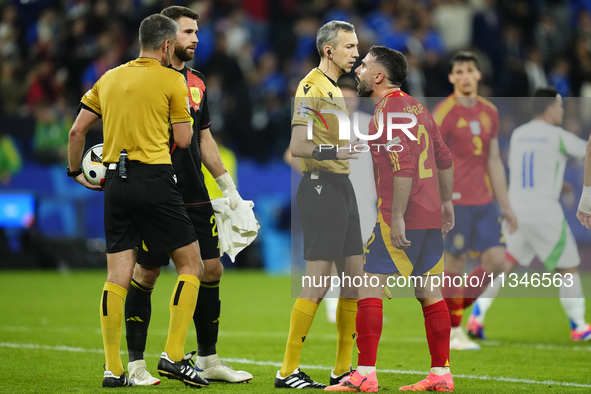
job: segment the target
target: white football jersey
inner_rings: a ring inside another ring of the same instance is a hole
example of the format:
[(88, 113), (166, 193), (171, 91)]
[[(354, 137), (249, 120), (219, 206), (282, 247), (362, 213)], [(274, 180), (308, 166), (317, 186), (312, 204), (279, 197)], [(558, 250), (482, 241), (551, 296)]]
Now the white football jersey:
[(566, 164), (569, 156), (577, 158), (584, 158), (586, 151), (586, 141), (558, 126), (553, 126), (542, 120), (533, 120), (515, 129), (510, 140), (509, 167), (510, 172), (509, 183), (509, 197), (512, 208), (518, 216), (526, 215), (530, 216), (544, 214), (545, 209), (555, 212), (557, 208), (562, 212), (559, 202)]

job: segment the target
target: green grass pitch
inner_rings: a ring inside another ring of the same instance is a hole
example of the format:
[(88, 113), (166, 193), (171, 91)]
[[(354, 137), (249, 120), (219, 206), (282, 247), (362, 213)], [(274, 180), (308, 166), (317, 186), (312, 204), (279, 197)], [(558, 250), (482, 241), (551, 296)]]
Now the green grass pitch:
[[(103, 359), (99, 318), (99, 300), (106, 275), (105, 271), (76, 271), (68, 273), (25, 271), (0, 271), (0, 393), (75, 393), (106, 392), (101, 386)], [(568, 324), (558, 299), (517, 299), (499, 298), (488, 312), (486, 329), (489, 337), (480, 351), (451, 353), (451, 363), (457, 393), (591, 393), (591, 343), (575, 343), (570, 340)], [(224, 276), (221, 287), (222, 309), (218, 353), (236, 368), (251, 372), (255, 379), (248, 384), (213, 383), (200, 392), (225, 393), (278, 393), (273, 387), (274, 377), (283, 357), (292, 305), (289, 277), (271, 277), (259, 272), (228, 272)], [(384, 300), (385, 323), (378, 353), (378, 376), (383, 392), (396, 392), (400, 386), (415, 383), (426, 376), (430, 361), (420, 305), (413, 299)], [(315, 380), (326, 383), (334, 363), (337, 329), (325, 319), (325, 307), (321, 305), (303, 350), (301, 362), (304, 370)], [(146, 352), (148, 368), (155, 375), (158, 357), (165, 345), (168, 321), (168, 305), (176, 274), (164, 272), (153, 294), (153, 313)], [(192, 390), (178, 381), (164, 380), (161, 386), (118, 389), (138, 393), (183, 392)], [(186, 351), (197, 349), (195, 334), (192, 326), (187, 336)], [(587, 274), (584, 281), (587, 294), (591, 293), (590, 278)], [(120, 349), (125, 350), (125, 338)]]

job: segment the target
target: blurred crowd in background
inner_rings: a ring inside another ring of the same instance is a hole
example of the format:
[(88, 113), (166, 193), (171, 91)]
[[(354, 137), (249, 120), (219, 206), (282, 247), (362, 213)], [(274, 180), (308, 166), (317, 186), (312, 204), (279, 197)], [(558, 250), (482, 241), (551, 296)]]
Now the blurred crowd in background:
[[(256, 201), (255, 209), (261, 226), (260, 245), (250, 246), (248, 261), (263, 260), (267, 264), (289, 259), (290, 231), (290, 168), (281, 160), (290, 140), (291, 100), (301, 79), (320, 62), (315, 43), (318, 28), (332, 19), (354, 23), (359, 41), (359, 63), (371, 45), (383, 45), (405, 52), (411, 68), (403, 90), (424, 101), (431, 110), (439, 99), (453, 92), (447, 77), (449, 57), (459, 49), (473, 49), (481, 58), (483, 77), (479, 93), (486, 97), (527, 97), (536, 87), (551, 84), (565, 97), (591, 97), (591, 0), (197, 0), (0, 0), (0, 194), (21, 189), (33, 194), (37, 202), (35, 221), (27, 221), (28, 234), (42, 234), (50, 239), (48, 251), (56, 249), (55, 237), (96, 240), (102, 238), (102, 196), (80, 187), (65, 176), (68, 136), (80, 98), (106, 71), (139, 56), (138, 29), (142, 19), (171, 5), (189, 6), (201, 15), (195, 59), (188, 65), (205, 73), (213, 136), (233, 152), (238, 158), (238, 181), (242, 196)], [(586, 139), (591, 125), (591, 100), (575, 99), (565, 100), (565, 127)], [(506, 159), (510, 134), (520, 122), (502, 112), (515, 106), (509, 101), (493, 100), (501, 112), (500, 146)], [(45, 250), (41, 247), (18, 247), (19, 232), (8, 231), (8, 242), (0, 227), (0, 252), (13, 242), (12, 250)], [(582, 184), (582, 166), (572, 162), (565, 177), (575, 186)], [(87, 147), (102, 142), (101, 122), (87, 136)], [(60, 256), (82, 261), (89, 258), (71, 258), (73, 247), (81, 243), (66, 243)], [(591, 242), (591, 234), (578, 227), (577, 241)], [(564, 208), (574, 210), (574, 198)], [(20, 256), (14, 263), (23, 265)]]
[(29, 119), (18, 127), (33, 128), (22, 132), (32, 137), (18, 147), (27, 158), (42, 163), (64, 163), (67, 135), (74, 118), (80, 97), (109, 69), (138, 56), (137, 30), (143, 18), (173, 4), (189, 6), (200, 14), (197, 52), (191, 66), (204, 72), (207, 79), (213, 134), (240, 157), (265, 162), (281, 157), (290, 140), (290, 101), (301, 78), (318, 63), (315, 40), (317, 30), (325, 22), (335, 19), (349, 21), (356, 26), (362, 57), (373, 43), (404, 51), (412, 68), (403, 89), (417, 98), (446, 96), (452, 92), (447, 77), (448, 58), (455, 50), (471, 48), (481, 56), (484, 79), (480, 93), (484, 96), (523, 97), (540, 85), (552, 84), (565, 96), (591, 96), (591, 0), (217, 0), (188, 1), (154, 0), (23, 0), (17, 1), (3, 0), (0, 4), (0, 119), (0, 135), (6, 134), (14, 118)]

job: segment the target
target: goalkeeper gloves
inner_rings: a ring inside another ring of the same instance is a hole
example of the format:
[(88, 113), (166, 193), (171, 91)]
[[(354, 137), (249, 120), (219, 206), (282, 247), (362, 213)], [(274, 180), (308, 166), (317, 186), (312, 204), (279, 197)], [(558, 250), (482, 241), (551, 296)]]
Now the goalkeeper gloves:
[(236, 186), (229, 173), (225, 171), (225, 173), (215, 179), (219, 189), (223, 192), (223, 196), (229, 198), (231, 210), (236, 210), (238, 203), (243, 200), (237, 191)]

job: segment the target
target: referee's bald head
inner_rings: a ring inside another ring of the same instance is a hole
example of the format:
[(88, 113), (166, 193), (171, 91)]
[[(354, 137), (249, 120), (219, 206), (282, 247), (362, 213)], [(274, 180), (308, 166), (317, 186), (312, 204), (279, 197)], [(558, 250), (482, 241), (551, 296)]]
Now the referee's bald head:
[(179, 26), (175, 21), (161, 14), (154, 14), (142, 20), (139, 30), (139, 37), (140, 49), (146, 51), (155, 51), (162, 47), (162, 46), (166, 40), (174, 41), (176, 37)]

